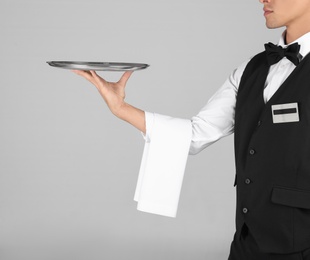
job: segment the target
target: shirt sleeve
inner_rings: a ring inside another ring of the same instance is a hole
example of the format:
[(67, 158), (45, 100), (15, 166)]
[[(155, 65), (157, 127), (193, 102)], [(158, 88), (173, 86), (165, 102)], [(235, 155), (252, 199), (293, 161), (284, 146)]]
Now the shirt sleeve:
[(237, 89), (243, 72), (247, 63), (244, 63), (230, 75), (223, 85), (208, 102), (199, 113), (190, 120), (186, 119), (174, 118), (154, 113), (145, 112), (146, 120), (146, 128), (145, 143), (134, 200), (138, 202), (137, 209), (146, 212), (172, 217), (176, 217), (180, 193), (182, 185), (188, 154), (196, 154), (211, 144), (223, 137), (233, 132), (234, 124), (234, 115)]
[(230, 75), (219, 90), (214, 94), (196, 116), (192, 117), (191, 121), (192, 127), (192, 138), (189, 153), (192, 154), (196, 154), (215, 142), (220, 139), (234, 132), (234, 128), (235, 106), (237, 93), (241, 78), (248, 61), (242, 64), (230, 74)]

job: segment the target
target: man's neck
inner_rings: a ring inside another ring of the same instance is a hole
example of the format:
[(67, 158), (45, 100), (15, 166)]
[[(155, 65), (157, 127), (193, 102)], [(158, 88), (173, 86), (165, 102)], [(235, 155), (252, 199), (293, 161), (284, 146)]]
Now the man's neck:
[(301, 33), (301, 32), (299, 33), (295, 32), (291, 32), (287, 30), (286, 29), (286, 33), (284, 38), (285, 42), (286, 45), (287, 43), (287, 45), (295, 41), (306, 33), (308, 32)]
[(310, 32), (310, 25), (308, 26), (294, 26), (296, 27), (291, 26), (287, 26), (286, 29), (286, 33), (284, 39), (286, 44), (289, 44), (295, 41), (307, 33)]

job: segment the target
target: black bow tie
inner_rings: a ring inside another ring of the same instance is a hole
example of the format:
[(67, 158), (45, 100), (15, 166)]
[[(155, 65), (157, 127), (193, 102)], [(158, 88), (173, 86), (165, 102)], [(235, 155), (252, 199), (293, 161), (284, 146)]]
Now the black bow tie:
[(269, 44), (265, 44), (265, 48), (267, 56), (267, 59), (270, 66), (277, 63), (278, 62), (284, 57), (285, 57), (291, 61), (291, 62), (297, 66), (299, 64), (301, 57), (300, 53), (299, 55), (300, 45), (297, 43), (293, 43), (295, 44), (290, 45), (286, 48), (283, 48), (280, 46), (275, 45), (271, 43), (267, 43)]

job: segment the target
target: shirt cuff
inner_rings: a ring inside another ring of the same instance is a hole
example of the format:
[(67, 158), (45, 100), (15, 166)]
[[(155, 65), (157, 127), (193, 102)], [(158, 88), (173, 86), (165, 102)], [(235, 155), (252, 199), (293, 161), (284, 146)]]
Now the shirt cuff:
[[(152, 114), (153, 117), (151, 122), (152, 126), (150, 132), (147, 131), (147, 135), (150, 134), (146, 139), (135, 195), (134, 200), (138, 202), (137, 210), (172, 217), (176, 217), (180, 193), (192, 135), (192, 129), (190, 120), (175, 118), (157, 114)], [(152, 113), (145, 113), (149, 115)]]

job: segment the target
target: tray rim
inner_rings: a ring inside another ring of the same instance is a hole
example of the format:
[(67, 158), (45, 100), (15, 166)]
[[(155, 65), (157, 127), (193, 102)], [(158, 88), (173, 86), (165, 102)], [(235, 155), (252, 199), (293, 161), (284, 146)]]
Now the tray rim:
[(92, 70), (113, 71), (121, 71), (134, 70), (138, 70), (145, 69), (151, 65), (145, 63), (119, 62), (109, 62), (87, 61), (47, 61), (47, 63), (51, 66), (59, 68), (77, 70)]

